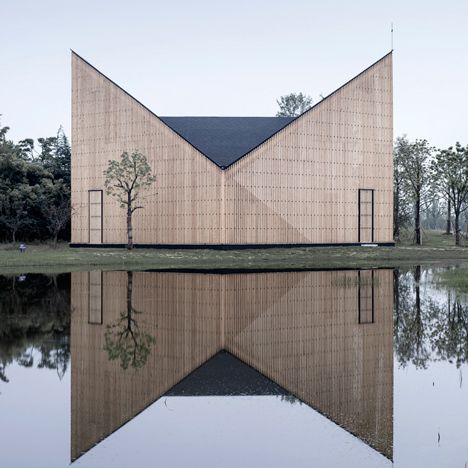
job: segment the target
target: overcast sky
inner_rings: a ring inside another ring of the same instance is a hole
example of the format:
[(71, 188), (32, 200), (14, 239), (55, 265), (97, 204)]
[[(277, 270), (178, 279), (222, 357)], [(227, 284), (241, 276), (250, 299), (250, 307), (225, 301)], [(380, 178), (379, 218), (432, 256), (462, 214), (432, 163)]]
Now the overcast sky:
[(390, 50), (390, 23), (394, 22), (394, 108), (395, 136), (406, 133), (412, 138), (425, 138), (438, 147), (447, 146), (458, 140), (468, 145), (468, 0), (435, 1), (389, 0), (318, 1), (310, 0), (170, 0), (94, 1), (16, 0), (2, 2), (0, 36), (0, 104), (1, 124), (11, 126), (10, 138), (16, 139), (54, 135), (60, 124), (70, 134), (70, 49), (74, 50), (159, 115), (260, 116), (274, 115), (277, 109), (276, 98), (290, 92), (305, 92), (318, 101), (320, 93), (326, 95), (358, 73)]

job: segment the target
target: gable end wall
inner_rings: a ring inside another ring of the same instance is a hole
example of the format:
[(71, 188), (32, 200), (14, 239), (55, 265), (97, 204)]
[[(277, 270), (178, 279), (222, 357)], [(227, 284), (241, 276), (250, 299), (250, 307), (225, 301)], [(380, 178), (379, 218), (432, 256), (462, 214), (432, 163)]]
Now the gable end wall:
[[(164, 124), (151, 112), (79, 57), (72, 54), (72, 204), (75, 210), (72, 221), (72, 243), (89, 244), (88, 191), (104, 189), (104, 172), (109, 159), (117, 159), (122, 152), (138, 149), (146, 155), (157, 179), (155, 184), (145, 193), (144, 210), (136, 211), (134, 219), (134, 240), (136, 244), (234, 244), (317, 244), (358, 242), (358, 189), (373, 189), (375, 196), (375, 219), (374, 242), (393, 242), (392, 229), (393, 198), (392, 189), (392, 146), (393, 136), (392, 95), (392, 54), (386, 56), (224, 171), (219, 168)], [(122, 244), (126, 242), (125, 213), (114, 200), (103, 193), (103, 244)]]

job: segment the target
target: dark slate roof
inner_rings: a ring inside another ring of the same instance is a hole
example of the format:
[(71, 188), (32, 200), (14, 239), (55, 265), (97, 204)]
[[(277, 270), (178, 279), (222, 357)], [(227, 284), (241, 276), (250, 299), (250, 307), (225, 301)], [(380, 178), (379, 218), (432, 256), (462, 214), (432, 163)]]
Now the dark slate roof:
[(244, 363), (226, 351), (221, 351), (214, 356), (201, 366), (195, 370), (165, 394), (167, 396), (235, 396), (254, 395), (258, 396), (267, 395), (290, 395), (287, 391), (263, 375), (253, 368)]
[(228, 167), (281, 129), (295, 118), (289, 117), (158, 117), (164, 122), (221, 168)]

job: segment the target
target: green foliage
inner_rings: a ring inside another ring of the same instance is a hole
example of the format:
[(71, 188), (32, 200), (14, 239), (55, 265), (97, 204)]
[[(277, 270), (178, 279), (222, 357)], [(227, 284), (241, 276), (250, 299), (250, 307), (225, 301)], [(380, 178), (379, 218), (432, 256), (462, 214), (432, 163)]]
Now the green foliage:
[(71, 161), (71, 150), (69, 142), (64, 132), (62, 127), (60, 127), (56, 137), (40, 138), (38, 140), (41, 150), (38, 157), (44, 168), (50, 172), (55, 180), (62, 180), (65, 186), (70, 187)]
[[(445, 273), (436, 271), (423, 270), (419, 267), (415, 267), (413, 272), (396, 272), (394, 290), (395, 297), (394, 324), (394, 349), (399, 365), (406, 366), (409, 362), (419, 368), (426, 368), (430, 362), (439, 361), (447, 361), (459, 367), (468, 360), (468, 305), (466, 301), (466, 295), (452, 288), (449, 282), (440, 283), (439, 277), (446, 278)], [(427, 277), (435, 273), (435, 282), (431, 282), (442, 290), (436, 295), (427, 288)]]
[(431, 180), (430, 165), (434, 148), (430, 146), (427, 140), (423, 139), (421, 140), (417, 139), (413, 142), (409, 142), (405, 136), (401, 138), (397, 139), (396, 151), (398, 155), (399, 162), (409, 196), (414, 202), (418, 197), (421, 201), (431, 189)]
[(49, 276), (41, 274), (29, 274), (19, 280), (16, 276), (0, 276), (0, 380), (7, 382), (7, 366), (14, 362), (24, 367), (31, 367), (56, 369), (59, 378), (63, 377), (68, 367), (70, 356), (70, 274)]
[[(423, 238), (422, 227), (429, 229), (444, 229), (449, 234), (453, 213), (455, 220), (455, 245), (461, 245), (462, 238), (461, 234), (463, 223), (468, 226), (468, 147), (463, 147), (457, 142), (455, 146), (444, 150), (440, 150), (436, 153), (426, 140), (417, 140), (410, 142), (405, 135), (396, 139), (394, 149), (394, 175), (393, 179), (394, 193), (394, 238), (399, 241), (401, 230), (405, 229), (412, 225), (414, 229), (416, 243), (421, 243)], [(461, 215), (465, 216), (464, 222)]]
[(106, 326), (105, 337), (105, 349), (108, 353), (109, 360), (119, 360), (122, 368), (126, 370), (129, 366), (135, 368), (142, 368), (146, 363), (151, 351), (151, 347), (156, 341), (154, 337), (149, 334), (142, 331), (135, 317), (139, 312), (134, 309), (130, 312), (122, 312), (116, 322)]
[(134, 203), (139, 197), (141, 190), (149, 186), (155, 181), (155, 177), (151, 173), (151, 168), (147, 161), (146, 156), (137, 151), (131, 153), (123, 152), (119, 161), (115, 160), (109, 160), (108, 167), (104, 172), (106, 193), (114, 197), (118, 201), (121, 208), (126, 208), (132, 212), (143, 207), (135, 206)]
[[(433, 188), (431, 176), (430, 166), (434, 149), (429, 144), (427, 140), (416, 140), (412, 143), (404, 136), (396, 140), (394, 152), (394, 200), (397, 206), (394, 212), (394, 223), (403, 222), (402, 218), (405, 213), (404, 209), (409, 200), (413, 213), (413, 218), (415, 234), (415, 244), (422, 244), (421, 225), (421, 214), (424, 207), (429, 204), (433, 197)], [(394, 230), (395, 236), (398, 237), (400, 225), (396, 224)], [(401, 209), (399, 205), (401, 201)]]
[(287, 95), (281, 96), (277, 103), (280, 109), (275, 116), (279, 117), (297, 117), (303, 113), (311, 107), (313, 102), (311, 97), (300, 92), (301, 93), (291, 93)]
[(432, 164), (433, 178), (434, 185), (443, 196), (451, 202), (455, 217), (455, 241), (458, 246), (460, 243), (460, 225), (459, 220), (462, 213), (468, 209), (468, 146), (463, 147), (458, 141), (455, 146), (438, 152)]
[(407, 187), (407, 183), (405, 179), (405, 174), (403, 168), (403, 160), (408, 150), (409, 142), (405, 135), (397, 138), (395, 142), (393, 154), (393, 195), (394, 211), (393, 215), (394, 219), (394, 240), (400, 240), (401, 229), (410, 225), (411, 219), (412, 206)]
[(70, 220), (72, 212), (72, 208), (70, 202), (70, 188), (61, 178), (57, 181), (52, 181), (46, 185), (47, 190), (42, 193), (42, 197), (41, 210), (44, 217), (47, 222), (46, 226), (48, 231), (53, 237), (55, 247), (57, 246), (58, 234), (66, 227)]
[(60, 231), (66, 235), (69, 230), (69, 217), (57, 227), (58, 223), (54, 221), (51, 212), (56, 212), (58, 207), (62, 207), (62, 213), (70, 210), (70, 159), (71, 155), (70, 146), (61, 128), (56, 137), (42, 138), (38, 139), (40, 151), (36, 152), (33, 139), (22, 140), (16, 144), (7, 139), (8, 127), (3, 127), (0, 131), (0, 240), (20, 240), (44, 239), (52, 233), (56, 238)]
[(116, 199), (121, 207), (127, 209), (127, 247), (129, 250), (133, 248), (133, 239), (132, 216), (137, 209), (143, 208), (143, 206), (134, 204), (140, 197), (140, 192), (151, 185), (155, 181), (155, 177), (151, 173), (151, 168), (147, 161), (146, 156), (138, 151), (135, 151), (130, 154), (127, 152), (123, 152), (119, 161), (113, 160), (109, 160), (108, 168), (104, 172), (106, 193)]
[(154, 337), (147, 333), (141, 330), (135, 316), (142, 313), (133, 308), (132, 302), (133, 284), (133, 272), (128, 271), (127, 276), (128, 280), (127, 285), (127, 311), (121, 312), (117, 321), (106, 326), (105, 339), (105, 344), (104, 348), (107, 352), (110, 360), (119, 360), (122, 368), (126, 369), (130, 366), (134, 368), (142, 368), (146, 363), (149, 355), (151, 351), (151, 347), (156, 341)]

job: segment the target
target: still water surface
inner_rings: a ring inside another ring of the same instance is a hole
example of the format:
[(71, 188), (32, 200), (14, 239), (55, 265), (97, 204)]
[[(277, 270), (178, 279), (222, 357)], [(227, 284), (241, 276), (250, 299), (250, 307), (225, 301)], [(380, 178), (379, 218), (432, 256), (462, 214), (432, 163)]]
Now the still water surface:
[(468, 460), (468, 392), (465, 381), (468, 351), (468, 297), (436, 285), (437, 269), (416, 267), (405, 270), (360, 270), (219, 274), (135, 272), (82, 272), (52, 276), (40, 275), (0, 276), (0, 432), (1, 466), (12, 467), (128, 467), (132, 466), (267, 467), (464, 467)]

